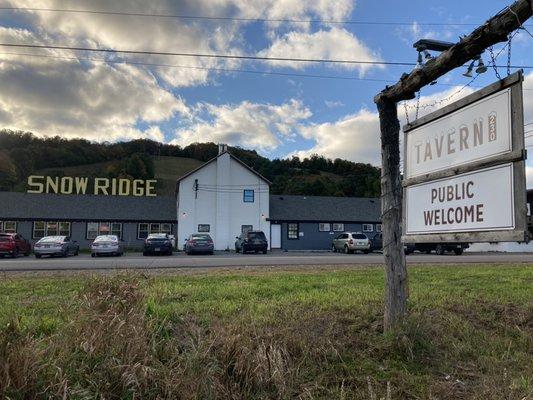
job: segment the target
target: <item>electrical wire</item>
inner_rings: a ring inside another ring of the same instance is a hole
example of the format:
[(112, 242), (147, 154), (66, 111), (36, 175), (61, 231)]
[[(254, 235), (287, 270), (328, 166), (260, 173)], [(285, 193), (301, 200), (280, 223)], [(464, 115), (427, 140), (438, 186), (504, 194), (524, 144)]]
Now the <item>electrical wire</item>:
[[(328, 59), (316, 59), (281, 57), (254, 56), (246, 55), (215, 54), (193, 53), (150, 51), (132, 50), (110, 49), (93, 48), (73, 46), (45, 45), (28, 44), (0, 43), (0, 46), (19, 48), (32, 48), (95, 52), (124, 54), (147, 55), (170, 56), (195, 57), (204, 58), (233, 59), (267, 61), (302, 62), (311, 63), (322, 63), (345, 64), (376, 65), (399, 66), (416, 66), (416, 63), (410, 62), (380, 61), (354, 60)], [(511, 66), (511, 68), (531, 69), (533, 66), (522, 65), (518, 66)]]
[(222, 21), (261, 22), (292, 23), (314, 23), (333, 24), (383, 26), (411, 26), (415, 23), (420, 26), (464, 26), (466, 27), (482, 25), (473, 23), (455, 23), (433, 22), (414, 22), (400, 21), (369, 21), (347, 20), (310, 19), (268, 18), (234, 17), (212, 16), (173, 14), (154, 13), (132, 12), (94, 10), (80, 9), (41, 8), (35, 7), (6, 7), (0, 7), (0, 10), (7, 11), (27, 11), (48, 12), (82, 14), (97, 14), (102, 15), (125, 16), (178, 19), (182, 19)]
[(125, 54), (146, 55), (169, 56), (196, 57), (205, 58), (234, 59), (248, 60), (271, 61), (305, 62), (312, 63), (358, 64), (367, 65), (411, 66), (417, 65), (411, 62), (368, 61), (364, 60), (351, 60), (329, 59), (315, 59), (280, 57), (255, 56), (245, 55), (216, 54), (198, 53), (167, 52), (157, 51), (125, 50), (92, 48), (72, 46), (46, 45), (5, 43), (0, 43), (0, 46), (20, 48), (30, 48), (49, 49), (96, 52)]

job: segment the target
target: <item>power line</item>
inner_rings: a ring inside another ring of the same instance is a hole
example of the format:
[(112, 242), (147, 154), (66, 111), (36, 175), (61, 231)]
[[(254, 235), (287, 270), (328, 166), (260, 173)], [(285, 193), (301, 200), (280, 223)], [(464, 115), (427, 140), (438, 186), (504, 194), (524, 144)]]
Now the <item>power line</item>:
[[(248, 55), (211, 54), (195, 53), (164, 52), (158, 51), (125, 50), (113, 49), (107, 49), (91, 48), (72, 46), (46, 45), (26, 44), (4, 43), (0, 43), (0, 46), (19, 48), (32, 48), (47, 49), (81, 51), (111, 53), (145, 55), (174, 56), (227, 59), (241, 59), (248, 60), (271, 61), (301, 62), (316, 63), (354, 64), (371, 65), (408, 66), (415, 66), (417, 63), (409, 62), (372, 61), (360, 60), (319, 59), (315, 59), (280, 57), (252, 56)], [(511, 68), (524, 69), (531, 69), (533, 66), (510, 66)]]
[(259, 56), (239, 55), (217, 54), (193, 53), (170, 52), (152, 51), (130, 50), (104, 49), (69, 46), (47, 45), (24, 44), (4, 43), (0, 43), (0, 46), (20, 48), (30, 48), (49, 49), (96, 52), (130, 54), (141, 55), (177, 56), (190, 57), (233, 59), (258, 60), (263, 61), (278, 61), (299, 62), (322, 63), (352, 64), (377, 65), (415, 66), (415, 63), (401, 62), (371, 61), (350, 60), (328, 59), (312, 59), (296, 58), (274, 57)]
[[(82, 57), (74, 57), (44, 54), (17, 53), (7, 52), (0, 52), (0, 55), (7, 55), (57, 59), (61, 59), (77, 61), (87, 61), (114, 64), (118, 64), (135, 65), (157, 67), (170, 68), (176, 68), (202, 70), (221, 72), (244, 73), (262, 75), (287, 76), (292, 77), (331, 79), (374, 82), (381, 83), (393, 83), (393, 80), (370, 78), (362, 78), (347, 76), (296, 73), (284, 72), (278, 72), (259, 70), (250, 70), (212, 67), (192, 66), (173, 64), (157, 63), (141, 62), (125, 60), (110, 60), (98, 58)], [(458, 86), (454, 84), (438, 83), (435, 85), (453, 87)], [(470, 86), (474, 88), (481, 88), (481, 86)], [(533, 90), (525, 88), (524, 90)]]
[(222, 21), (261, 22), (296, 23), (324, 23), (331, 24), (389, 26), (411, 26), (415, 23), (420, 26), (462, 26), (466, 27), (482, 25), (473, 23), (453, 23), (431, 22), (426, 22), (388, 21), (370, 21), (348, 20), (307, 19), (286, 19), (264, 18), (231, 17), (173, 14), (133, 12), (106, 11), (100, 10), (71, 9), (24, 7), (0, 7), (0, 10), (11, 11), (29, 11), (50, 12), (80, 14), (96, 14), (103, 15), (124, 16), (146, 17), (159, 18), (184, 19)]

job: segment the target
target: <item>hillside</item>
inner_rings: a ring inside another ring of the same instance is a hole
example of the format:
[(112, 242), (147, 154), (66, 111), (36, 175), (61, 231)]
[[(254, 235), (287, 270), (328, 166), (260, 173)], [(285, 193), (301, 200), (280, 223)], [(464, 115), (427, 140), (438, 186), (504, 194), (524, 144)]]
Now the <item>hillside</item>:
[[(158, 180), (157, 189), (158, 195), (173, 195), (175, 191), (176, 180), (183, 175), (201, 165), (201, 161), (189, 158), (181, 157), (159, 156), (152, 157), (154, 165), (154, 179)], [(103, 162), (63, 167), (45, 168), (33, 171), (33, 175), (38, 175), (84, 177), (104, 177), (108, 176), (108, 171), (116, 161), (107, 161)], [(17, 191), (26, 191), (26, 182), (22, 181), (17, 183), (13, 190)]]
[[(194, 143), (184, 147), (147, 140), (133, 140), (128, 142), (108, 143), (95, 143), (82, 139), (42, 138), (27, 132), (16, 132), (0, 129), (0, 190), (25, 191), (27, 176), (32, 174), (101, 177), (121, 177), (133, 179), (157, 179), (159, 183), (158, 191), (162, 194), (174, 194), (175, 182), (178, 177), (217, 155), (217, 145), (213, 143)], [(229, 151), (272, 182), (271, 194), (318, 195), (368, 197), (380, 197), (380, 170), (372, 165), (339, 159), (330, 159), (317, 155), (302, 159), (295, 157), (288, 159), (269, 159), (260, 155), (254, 150), (231, 147)]]

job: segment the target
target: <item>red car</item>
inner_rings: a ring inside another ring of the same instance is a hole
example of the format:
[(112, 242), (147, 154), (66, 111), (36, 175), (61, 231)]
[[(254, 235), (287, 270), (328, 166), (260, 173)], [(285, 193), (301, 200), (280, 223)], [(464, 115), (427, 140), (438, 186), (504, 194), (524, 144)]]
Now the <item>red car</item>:
[(31, 246), (30, 242), (21, 235), (17, 233), (5, 233), (0, 235), (0, 258), (3, 258), (6, 254), (14, 258), (20, 254), (24, 254), (25, 256), (29, 256), (31, 252)]

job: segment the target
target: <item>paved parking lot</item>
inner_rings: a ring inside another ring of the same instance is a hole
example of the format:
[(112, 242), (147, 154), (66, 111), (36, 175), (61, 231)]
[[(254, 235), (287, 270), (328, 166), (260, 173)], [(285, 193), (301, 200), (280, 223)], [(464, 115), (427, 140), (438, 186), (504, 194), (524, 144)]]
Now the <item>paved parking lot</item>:
[[(36, 259), (32, 256), (13, 259), (0, 259), (0, 271), (50, 271), (134, 269), (161, 269), (207, 267), (275, 266), (294, 265), (346, 265), (355, 264), (366, 265), (376, 265), (383, 264), (383, 257), (381, 253), (347, 255), (327, 252), (270, 252), (266, 255), (260, 254), (240, 254), (221, 252), (212, 256), (206, 255), (200, 255), (188, 256), (182, 253), (176, 253), (172, 256), (156, 256), (144, 257), (139, 253), (127, 254), (121, 257), (105, 257), (91, 258), (89, 254), (82, 254), (65, 258), (50, 258)], [(407, 255), (408, 264), (418, 264), (425, 263), (429, 264), (486, 263), (533, 263), (533, 253), (466, 253), (460, 256), (456, 256), (452, 254), (443, 256), (420, 254)]]

